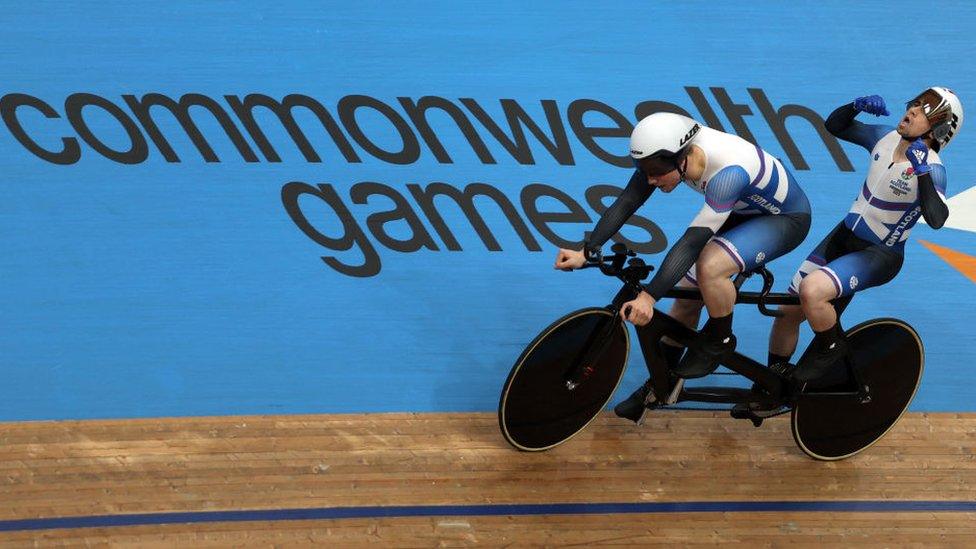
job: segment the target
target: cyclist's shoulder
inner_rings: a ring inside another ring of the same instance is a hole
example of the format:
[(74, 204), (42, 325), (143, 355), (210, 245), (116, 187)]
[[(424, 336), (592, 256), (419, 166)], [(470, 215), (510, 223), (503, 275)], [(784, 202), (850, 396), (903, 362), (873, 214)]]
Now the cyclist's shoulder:
[(708, 180), (705, 186), (704, 192), (706, 199), (711, 200), (731, 197), (739, 193), (750, 184), (751, 178), (745, 167), (739, 164), (729, 164), (714, 172)]

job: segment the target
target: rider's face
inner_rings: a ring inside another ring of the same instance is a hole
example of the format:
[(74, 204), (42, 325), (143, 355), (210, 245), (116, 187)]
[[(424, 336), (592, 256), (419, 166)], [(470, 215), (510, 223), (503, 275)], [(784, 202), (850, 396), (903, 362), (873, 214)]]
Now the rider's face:
[(672, 191), (681, 181), (681, 176), (677, 168), (675, 158), (655, 157), (635, 160), (635, 167), (641, 171), (645, 176), (649, 184), (667, 193)]
[(676, 169), (662, 175), (647, 176), (647, 180), (650, 185), (656, 187), (663, 192), (670, 193), (680, 183), (681, 179), (680, 173)]
[(913, 102), (909, 106), (904, 116), (897, 126), (897, 132), (904, 137), (911, 137), (923, 135), (931, 129), (931, 125), (926, 117), (922, 107), (917, 102)]

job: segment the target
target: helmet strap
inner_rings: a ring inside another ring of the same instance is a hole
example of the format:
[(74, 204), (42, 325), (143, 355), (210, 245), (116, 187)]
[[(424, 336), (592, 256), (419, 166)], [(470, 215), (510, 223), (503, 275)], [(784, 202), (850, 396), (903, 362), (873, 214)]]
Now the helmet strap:
[(678, 172), (680, 177), (679, 182), (685, 181), (688, 159), (690, 155), (685, 153), (682, 158), (676, 164), (676, 168)]

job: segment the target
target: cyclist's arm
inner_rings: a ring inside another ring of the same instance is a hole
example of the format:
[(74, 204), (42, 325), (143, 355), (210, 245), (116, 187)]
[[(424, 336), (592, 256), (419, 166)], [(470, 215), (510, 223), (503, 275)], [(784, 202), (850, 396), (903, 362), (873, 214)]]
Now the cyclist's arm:
[(942, 227), (947, 219), (949, 212), (945, 202), (946, 174), (944, 166), (940, 164), (932, 164), (930, 172), (917, 176), (921, 208), (921, 212), (927, 224), (934, 229), (938, 229)]
[(859, 111), (855, 109), (853, 103), (849, 103), (834, 110), (825, 121), (825, 127), (834, 136), (849, 142), (857, 144), (871, 151), (880, 139), (894, 129), (884, 125), (871, 125), (862, 123), (854, 120)]
[(603, 214), (597, 223), (585, 244), (588, 250), (599, 250), (615, 234), (622, 228), (625, 223), (650, 196), (655, 188), (648, 183), (646, 178), (641, 171), (635, 170), (626, 187), (613, 203)]
[(695, 262), (708, 241), (715, 235), (728, 218), (743, 189), (749, 184), (749, 177), (745, 170), (739, 166), (729, 166), (718, 172), (709, 182), (705, 192), (706, 203), (684, 234), (671, 248), (653, 279), (645, 286), (645, 290), (657, 301), (674, 286)]

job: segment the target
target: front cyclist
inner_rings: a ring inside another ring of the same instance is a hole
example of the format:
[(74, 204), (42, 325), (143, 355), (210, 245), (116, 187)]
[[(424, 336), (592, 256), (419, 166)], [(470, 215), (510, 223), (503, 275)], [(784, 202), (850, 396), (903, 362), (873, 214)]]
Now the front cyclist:
[(903, 264), (905, 243), (912, 228), (921, 216), (932, 228), (939, 229), (947, 219), (948, 209), (945, 203), (946, 172), (938, 155), (959, 131), (963, 118), (961, 101), (950, 89), (932, 86), (908, 103), (906, 112), (897, 127), (864, 124), (853, 120), (860, 111), (879, 116), (889, 114), (882, 98), (878, 96), (862, 97), (835, 110), (826, 121), (826, 128), (837, 137), (862, 146), (870, 152), (870, 164), (866, 178), (848, 214), (808, 256), (793, 279), (789, 291), (800, 294), (801, 306), (780, 307), (787, 314), (774, 322), (770, 340), (770, 363), (787, 361), (796, 348), (799, 326), (805, 316), (815, 333), (812, 350), (798, 366), (793, 377), (802, 382), (810, 381), (823, 375), (842, 355), (845, 347), (831, 300), (886, 283), (895, 277)]
[[(810, 227), (810, 205), (793, 176), (777, 158), (741, 138), (705, 127), (687, 117), (670, 113), (657, 113), (640, 120), (631, 135), (630, 151), (637, 168), (623, 192), (601, 217), (581, 251), (560, 249), (554, 267), (560, 270), (583, 267), (589, 255), (593, 259), (602, 247), (658, 188), (668, 194), (682, 181), (704, 196), (705, 204), (683, 235), (670, 249), (653, 278), (635, 299), (622, 305), (626, 320), (642, 327), (652, 319), (655, 303), (676, 284), (699, 287), (710, 318), (682, 361), (680, 347), (664, 344), (664, 353), (676, 374), (687, 379), (704, 376), (714, 371), (722, 358), (734, 350), (736, 341), (732, 331), (732, 310), (737, 294), (730, 278), (735, 273), (752, 270), (792, 250), (803, 241)], [(669, 314), (694, 330), (698, 324), (702, 302), (678, 299)], [(646, 383), (615, 409), (618, 415), (636, 420), (641, 414), (650, 383)]]

